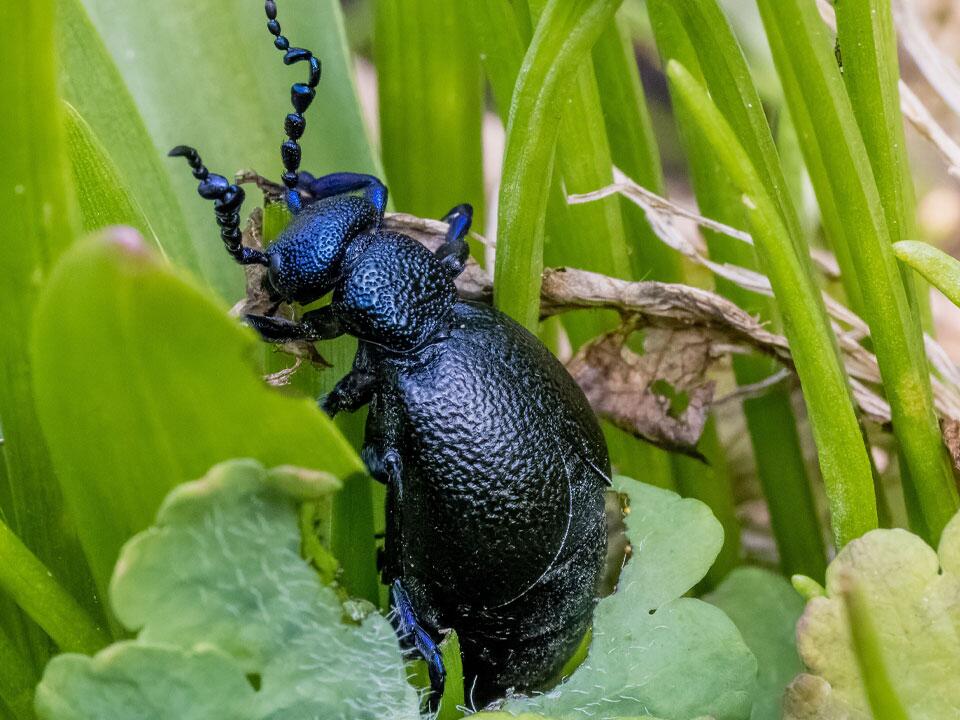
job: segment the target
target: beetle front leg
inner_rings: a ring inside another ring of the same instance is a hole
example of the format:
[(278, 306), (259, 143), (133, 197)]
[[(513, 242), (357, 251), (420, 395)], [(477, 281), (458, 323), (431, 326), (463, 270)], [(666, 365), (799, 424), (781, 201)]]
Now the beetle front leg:
[(304, 314), (300, 322), (296, 322), (282, 318), (248, 314), (245, 318), (247, 322), (266, 342), (281, 343), (295, 341), (313, 341), (337, 338), (346, 332), (335, 306), (329, 305)]

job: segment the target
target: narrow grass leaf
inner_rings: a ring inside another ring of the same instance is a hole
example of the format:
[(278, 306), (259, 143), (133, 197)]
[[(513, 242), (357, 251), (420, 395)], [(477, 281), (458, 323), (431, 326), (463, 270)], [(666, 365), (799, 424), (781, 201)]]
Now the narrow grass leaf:
[(467, 201), (474, 206), (474, 225), (483, 229), (484, 192), (481, 137), (484, 98), (480, 57), (476, 39), (468, 24), (461, 21), (456, 3), (425, 0), (384, 0), (375, 4), (376, 23), (374, 48), (378, 81), (381, 151), (392, 198), (397, 209), (424, 217), (439, 218), (456, 205)]
[[(821, 579), (826, 566), (824, 546), (788, 389), (778, 385), (760, 397), (744, 400), (743, 407), (759, 478), (766, 497), (783, 570), (789, 574), (800, 572)], [(682, 105), (674, 106), (674, 114), (688, 161), (693, 185), (700, 211), (707, 216), (731, 226), (743, 227), (746, 223), (739, 196), (703, 134)], [(671, 3), (660, 0), (650, 0), (647, 7), (663, 63), (675, 58), (700, 77), (700, 62), (696, 50)], [(713, 261), (754, 269), (758, 268), (754, 248), (710, 230), (702, 229)], [(721, 278), (716, 279), (717, 290), (742, 308), (769, 321), (777, 319), (777, 313), (768, 300)], [(734, 356), (733, 367), (737, 383), (742, 386), (761, 382), (778, 371), (776, 364), (767, 359), (748, 356)], [(724, 41), (735, 42), (732, 33), (717, 33), (712, 42), (735, 64), (740, 56), (737, 48), (724, 46)], [(740, 104), (747, 105), (757, 93), (744, 90)], [(746, 126), (741, 133), (750, 136), (752, 126)]]
[(0, 523), (0, 588), (26, 612), (57, 644), (61, 650), (92, 654), (110, 642), (110, 637), (78, 604), (76, 600), (60, 585), (46, 567), (4, 523)]
[[(196, 244), (203, 236), (199, 225), (191, 229), (177, 200), (168, 174), (167, 159), (158, 153), (128, 90), (101, 37), (93, 26), (80, 0), (55, 0), (59, 20), (56, 26), (62, 94), (68, 104), (68, 146), (74, 172), (97, 173), (94, 177), (77, 178), (76, 190), (81, 210), (84, 230), (91, 231), (112, 223), (134, 225), (173, 262), (201, 274)], [(108, 212), (111, 196), (120, 191), (127, 195), (124, 205)], [(130, 214), (131, 205), (137, 212)], [(116, 189), (107, 186), (111, 181)]]
[(110, 225), (122, 224), (132, 226), (153, 243), (157, 243), (156, 236), (141, 209), (130, 196), (117, 168), (106, 149), (95, 136), (89, 125), (69, 103), (64, 103), (67, 133), (67, 146), (80, 212), (82, 230), (88, 232)]
[(500, 194), (495, 300), (499, 307), (530, 329), (535, 329), (538, 321), (540, 277), (543, 263), (544, 220), (550, 185), (543, 180), (552, 176), (554, 151), (561, 123), (568, 82), (589, 53), (598, 36), (619, 5), (618, 0), (550, 0), (540, 18), (523, 62), (512, 97)]
[(960, 503), (933, 406), (927, 361), (924, 352), (919, 322), (912, 309), (890, 243), (890, 233), (866, 147), (836, 63), (826, 29), (814, 5), (803, 0), (760, 0), (760, 10), (779, 72), (795, 74), (799, 93), (786, 95), (794, 115), (808, 113), (836, 207), (843, 208), (845, 224), (857, 231), (850, 234), (850, 252), (862, 293), (864, 315), (868, 323), (892, 413), (895, 432), (907, 470), (903, 479), (910, 485), (905, 492), (917, 498), (926, 528), (934, 542)]
[(0, 718), (12, 717), (16, 720), (30, 720), (34, 719), (33, 704), (34, 688), (39, 678), (28, 661), (20, 652), (13, 641), (0, 626), (0, 667), (4, 668), (0, 676)]
[[(0, 259), (4, 274), (0, 289), (0, 410), (3, 430), (6, 486), (0, 495), (6, 503), (2, 510), (10, 527), (88, 609), (95, 612), (91, 580), (65, 509), (36, 413), (33, 381), (34, 369), (29, 358), (30, 318), (41, 287), (58, 255), (74, 240), (77, 222), (66, 148), (62, 106), (57, 94), (56, 54), (54, 48), (52, 0), (20, 4), (4, 3), (0, 8), (0, 91), (5, 107), (0, 114), (0, 136), (5, 144), (0, 172)], [(28, 631), (29, 646), (20, 649), (41, 664), (49, 651), (49, 641), (38, 631)], [(13, 637), (24, 637), (22, 620), (14, 613), (5, 613), (0, 622)]]

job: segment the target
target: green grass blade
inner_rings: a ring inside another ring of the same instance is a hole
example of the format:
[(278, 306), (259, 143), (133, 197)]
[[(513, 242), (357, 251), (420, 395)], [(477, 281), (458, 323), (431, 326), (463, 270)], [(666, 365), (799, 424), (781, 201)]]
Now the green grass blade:
[(110, 225), (126, 224), (134, 227), (152, 242), (158, 243), (153, 230), (140, 208), (131, 198), (120, 175), (109, 154), (93, 133), (92, 129), (72, 106), (65, 102), (68, 152), (80, 211), (82, 231), (88, 232)]
[[(769, 189), (793, 242), (801, 249), (800, 222), (795, 208), (790, 200), (789, 189), (783, 173), (762, 104), (741, 49), (725, 16), (716, 0), (678, 0), (675, 7), (689, 36), (695, 39), (694, 46), (699, 59), (699, 64), (712, 98), (729, 123), (760, 177)], [(800, 260), (809, 267), (804, 244)]]
[[(606, 206), (590, 212), (573, 214), (576, 209), (566, 203), (562, 187), (596, 188), (608, 183), (611, 178), (609, 160), (611, 156), (604, 133), (603, 120), (596, 97), (597, 89), (589, 79), (578, 75), (577, 85), (568, 101), (568, 107), (558, 141), (560, 152), (567, 159), (565, 175), (555, 166), (549, 192), (544, 249), (548, 263), (590, 266), (599, 271), (627, 277), (631, 268), (622, 261), (632, 250), (626, 243), (623, 224)], [(460, 7), (466, 21), (477, 36), (496, 104), (506, 123), (511, 95), (520, 70), (528, 37), (524, 19), (530, 22), (526, 3), (512, 5), (506, 0), (492, 0), (487, 3), (464, 3)], [(662, 487), (673, 487), (670, 459), (667, 453), (636, 439), (608, 424), (604, 428), (612, 460), (618, 470)], [(571, 314), (563, 319), (563, 324), (575, 346), (611, 326), (616, 319), (609, 313), (588, 312)], [(589, 251), (597, 245), (584, 239), (606, 237), (612, 245), (601, 255), (607, 260), (598, 263)], [(646, 154), (655, 167), (648, 172), (660, 175), (655, 148), (633, 149)], [(624, 118), (623, 126), (629, 124), (630, 108), (615, 109), (608, 101), (605, 107)], [(669, 262), (672, 253), (656, 241)], [(605, 99), (604, 89), (599, 89), (601, 99)], [(535, 10), (543, 10), (539, 2)]]
[(31, 720), (35, 717), (33, 707), (34, 687), (40, 679), (27, 660), (22, 655), (4, 629), (0, 626), (0, 667), (4, 668), (0, 675), (0, 717), (6, 718), (5, 710), (14, 720)]
[(902, 241), (894, 244), (894, 252), (898, 258), (919, 273), (930, 283), (938, 289), (955, 305), (960, 306), (960, 261), (929, 244), (917, 241)]
[(843, 208), (845, 224), (856, 231), (849, 234), (850, 252), (862, 293), (864, 315), (869, 325), (887, 396), (891, 406), (895, 431), (910, 479), (933, 543), (960, 504), (933, 405), (928, 370), (919, 324), (912, 309), (890, 243), (890, 233), (868, 155), (832, 51), (830, 40), (814, 5), (798, 0), (760, 0), (759, 4), (777, 67), (796, 76), (799, 95), (787, 94), (795, 117), (804, 110), (793, 104), (802, 102), (813, 123), (814, 138), (829, 179), (836, 207)]
[(61, 651), (93, 654), (108, 644), (112, 638), (95, 623), (76, 601), (55, 579), (50, 571), (4, 523), (0, 522), (0, 588), (16, 602), (57, 644)]
[[(631, 41), (623, 25), (616, 18), (604, 29), (593, 50), (594, 64), (612, 160), (617, 167), (642, 186), (663, 195), (664, 181), (651, 121)], [(625, 199), (619, 198), (630, 254), (633, 279), (651, 278), (667, 282), (679, 282), (682, 274), (679, 256), (656, 237), (649, 225), (642, 209)]]
[(753, 235), (762, 267), (770, 280), (781, 311), (808, 407), (831, 511), (835, 538), (839, 546), (875, 527), (877, 522), (871, 469), (832, 330), (819, 292), (800, 257), (780, 214), (776, 201), (767, 193), (767, 185), (753, 166), (730, 126), (706, 92), (686, 70), (674, 60), (668, 64), (668, 75), (674, 87), (674, 96), (696, 122), (709, 141), (732, 182), (743, 195), (745, 214)]
[[(788, 575), (799, 572), (812, 577), (822, 578), (826, 567), (825, 550), (788, 390), (777, 386), (761, 397), (744, 400), (743, 407), (760, 481), (768, 504), (783, 571)], [(729, 181), (726, 172), (718, 163), (709, 143), (682, 105), (677, 105), (674, 112), (690, 167), (692, 181), (700, 211), (707, 216), (732, 226), (742, 227), (746, 225), (739, 194)], [(699, 76), (700, 64), (693, 45), (671, 3), (660, 0), (650, 0), (647, 6), (663, 63), (675, 58)], [(757, 268), (756, 254), (751, 246), (703, 229), (711, 259), (748, 268)], [(769, 300), (718, 277), (716, 283), (718, 291), (749, 312), (768, 320), (777, 318)], [(761, 382), (777, 371), (776, 364), (764, 358), (737, 356), (732, 359), (735, 378), (740, 386)], [(727, 48), (731, 56), (737, 52), (735, 48)]]
[[(195, 246), (201, 237), (201, 227), (189, 228), (168, 176), (168, 159), (157, 152), (126, 86), (100, 37), (79, 0), (57, 0), (57, 45), (60, 55), (61, 92), (75, 112), (68, 112), (71, 160), (76, 176), (79, 163), (104, 181), (110, 180), (128, 195), (126, 206), (106, 213), (107, 203), (100, 195), (111, 191), (98, 184), (88, 184), (90, 177), (78, 178), (76, 189), (81, 209), (84, 230), (89, 231), (117, 222), (134, 225), (173, 262), (200, 273), (199, 256)], [(98, 152), (87, 151), (79, 160), (76, 155), (77, 143), (93, 146)], [(131, 215), (129, 206), (137, 211)]]
[(865, 593), (858, 587), (852, 578), (846, 578), (846, 585), (842, 592), (844, 606), (849, 624), (852, 644), (856, 661), (872, 713), (874, 720), (909, 720), (909, 716), (895, 691), (884, 660), (880, 637), (870, 615)]
[[(891, 243), (916, 237), (916, 201), (900, 104), (899, 83), (900, 75), (895, 34), (890, 0), (864, 0), (856, 3), (839, 2), (835, 4), (839, 49), (844, 62), (843, 77), (872, 168), (884, 211)], [(908, 299), (927, 327), (932, 328), (927, 286), (923, 283), (914, 288), (914, 277), (904, 270), (903, 277)]]
[(483, 228), (484, 193), (481, 136), (484, 100), (480, 58), (475, 38), (468, 25), (460, 21), (460, 12), (454, 3), (437, 3), (430, 0), (383, 0), (376, 3), (376, 30), (374, 46), (378, 80), (381, 151), (391, 195), (397, 209), (426, 217), (440, 218), (455, 205), (465, 202), (473, 204), (475, 227)]
[[(5, 275), (0, 287), (0, 408), (4, 436), (5, 480), (3, 513), (9, 525), (91, 612), (96, 612), (91, 579), (64, 508), (47, 447), (36, 415), (33, 382), (34, 369), (29, 359), (30, 317), (37, 301), (39, 288), (58, 255), (73, 241), (77, 219), (67, 158), (62, 105), (57, 95), (56, 54), (54, 50), (52, 1), (45, 0), (20, 6), (6, 2), (0, 9), (0, 94), (4, 99), (4, 110), (0, 114), (0, 135), (4, 140), (4, 157), (0, 172), (0, 260)], [(48, 640), (29, 630), (29, 653), (36, 662), (42, 662), (48, 651)], [(11, 614), (0, 619), (10, 635), (21, 637), (22, 620)]]
[[(236, 299), (242, 291), (243, 271), (225, 259), (210, 204), (196, 196), (196, 183), (184, 163), (163, 157), (172, 146), (185, 143), (196, 146), (210, 169), (228, 176), (240, 168), (252, 168), (276, 178), (283, 171), (279, 151), (284, 116), (291, 110), (289, 95), (290, 84), (306, 79), (304, 66), (286, 67), (265, 26), (262, 4), (215, 0), (203, 3), (187, 0), (132, 4), (123, 0), (82, 0), (139, 112), (151, 143), (140, 150), (158, 156), (186, 220), (199, 260), (200, 274), (223, 298)], [(315, 100), (307, 114), (307, 129), (302, 139), (304, 169), (316, 174), (346, 170), (375, 173), (379, 171), (363, 124), (352, 76), (339, 3), (335, 0), (286, 0), (278, 3), (280, 23), (293, 44), (313, 50), (323, 62), (323, 75)], [(70, 98), (108, 149), (117, 134), (106, 133), (76, 98)], [(189, 69), (171, 73), (171, 59), (183, 60)], [(113, 123), (125, 122), (124, 115), (109, 115)], [(88, 72), (81, 65), (67, 68), (71, 72)]]
[[(312, 400), (284, 397), (263, 383), (252, 363), (258, 346), (252, 333), (227, 316), (227, 307), (160, 260), (132, 230), (117, 229), (79, 244), (61, 260), (43, 292), (35, 315), (32, 357), (36, 371), (37, 406), (61, 484), (100, 589), (106, 588), (120, 546), (134, 533), (148, 526), (166, 493), (178, 483), (202, 476), (214, 463), (234, 457), (254, 457), (267, 466), (290, 464), (326, 470), (349, 482), (365, 480), (365, 471), (358, 457)], [(117, 392), (118, 377), (123, 379), (123, 392)]]
[(544, 219), (550, 187), (544, 180), (552, 175), (554, 151), (562, 117), (568, 82), (589, 53), (592, 46), (620, 3), (616, 0), (550, 0), (542, 14), (523, 62), (512, 98), (508, 127), (499, 205), (495, 300), (499, 308), (511, 315), (529, 329), (535, 329), (538, 323), (540, 278), (543, 264)]
[(853, 3), (841, 2), (835, 3), (838, 37), (843, 65), (842, 77), (860, 130), (880, 196), (891, 241), (913, 238), (915, 232), (915, 195), (908, 158), (898, 85), (900, 77), (896, 38), (890, 0), (862, 0)]

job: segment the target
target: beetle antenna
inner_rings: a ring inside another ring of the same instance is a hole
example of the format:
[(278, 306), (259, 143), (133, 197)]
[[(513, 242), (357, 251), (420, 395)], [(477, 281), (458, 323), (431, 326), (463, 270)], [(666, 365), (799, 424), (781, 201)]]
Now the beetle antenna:
[(169, 151), (168, 155), (172, 157), (184, 157), (193, 171), (194, 177), (199, 180), (198, 193), (202, 198), (214, 201), (214, 211), (224, 245), (231, 256), (240, 264), (255, 264), (268, 265), (268, 260), (264, 254), (258, 250), (244, 246), (241, 241), (240, 220), (239, 212), (245, 197), (245, 192), (241, 187), (228, 181), (224, 176), (211, 173), (204, 165), (196, 149), (181, 144)]
[(290, 42), (281, 32), (281, 27), (276, 18), (277, 9), (275, 0), (265, 0), (265, 11), (267, 18), (267, 28), (274, 37), (274, 46), (284, 52), (283, 63), (289, 65), (299, 62), (309, 62), (310, 72), (307, 83), (294, 83), (291, 88), (291, 101), (295, 111), (287, 115), (284, 124), (284, 128), (287, 138), (281, 145), (281, 155), (285, 170), (282, 179), (288, 190), (288, 202), (294, 212), (300, 208), (300, 198), (296, 190), (298, 182), (298, 173), (301, 157), (301, 148), (298, 142), (305, 129), (304, 113), (315, 97), (315, 89), (319, 82), (321, 74), (321, 63), (309, 50), (290, 46)]

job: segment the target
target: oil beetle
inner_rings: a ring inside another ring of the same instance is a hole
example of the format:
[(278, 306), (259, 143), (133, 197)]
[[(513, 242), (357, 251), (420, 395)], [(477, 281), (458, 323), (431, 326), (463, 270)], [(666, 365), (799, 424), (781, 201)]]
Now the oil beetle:
[(309, 80), (292, 86), (293, 113), (286, 115), (281, 151), (286, 200), (294, 217), (275, 242), (264, 251), (242, 245), (239, 225), (244, 189), (207, 169), (194, 149), (179, 145), (169, 154), (187, 159), (202, 197), (212, 201), (226, 251), (239, 263), (265, 265), (267, 289), (275, 302), (308, 304), (332, 292), (330, 304), (304, 313), (299, 321), (251, 314), (245, 319), (268, 342), (325, 340), (349, 333), (360, 341), (352, 369), (320, 403), (330, 416), (370, 404), (362, 456), (374, 478), (387, 485), (387, 531), (381, 565), (383, 580), (390, 585), (394, 623), (403, 641), (427, 660), (434, 699), (442, 692), (445, 672), (437, 644), (442, 629), (455, 628), (460, 638), (468, 699), (477, 707), (509, 691), (535, 689), (555, 677), (581, 641), (590, 623), (606, 548), (604, 493), (611, 472), (604, 438), (583, 394), (563, 367), (536, 337), (490, 306), (459, 300), (454, 282), (467, 262), (471, 206), (455, 206), (444, 219), (450, 224), (445, 243), (434, 253), (404, 234), (381, 230), (388, 190), (375, 176), (340, 172), (318, 177), (299, 171), (304, 118), (320, 78), (321, 64), (309, 50), (293, 47), (281, 32), (274, 0), (266, 0), (267, 26), (286, 64), (308, 63)]

